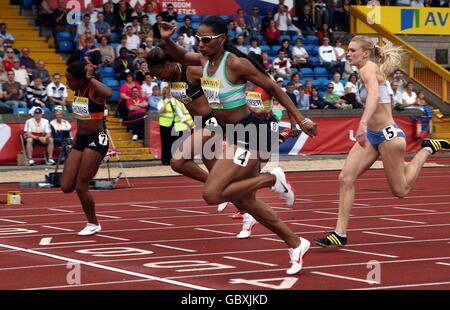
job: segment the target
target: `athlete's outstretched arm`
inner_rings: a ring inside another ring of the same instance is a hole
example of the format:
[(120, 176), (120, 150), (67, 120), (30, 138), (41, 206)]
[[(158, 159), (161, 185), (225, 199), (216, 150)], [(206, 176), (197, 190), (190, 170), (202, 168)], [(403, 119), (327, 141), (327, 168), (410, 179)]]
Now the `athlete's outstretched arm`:
[(189, 66), (201, 66), (201, 54), (199, 53), (188, 52), (183, 48), (175, 43), (170, 37), (176, 31), (176, 27), (171, 24), (166, 22), (161, 23), (160, 31), (161, 37), (164, 41), (167, 49), (174, 59), (184, 65)]

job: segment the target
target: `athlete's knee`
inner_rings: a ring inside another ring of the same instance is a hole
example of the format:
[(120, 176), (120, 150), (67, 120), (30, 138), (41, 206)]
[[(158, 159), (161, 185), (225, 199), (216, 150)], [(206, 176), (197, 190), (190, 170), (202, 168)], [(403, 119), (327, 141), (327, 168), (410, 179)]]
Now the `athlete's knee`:
[(172, 157), (170, 161), (170, 165), (171, 167), (175, 172), (182, 173), (183, 169), (183, 166), (186, 161), (185, 159), (181, 158), (176, 158)]
[(202, 191), (203, 198), (207, 204), (211, 205), (218, 204), (223, 202), (220, 198), (220, 194), (218, 190), (210, 186), (205, 186), (203, 189), (203, 193)]
[(61, 189), (63, 192), (64, 193), (70, 193), (74, 191), (75, 190), (75, 186), (72, 184), (66, 184), (62, 183), (61, 185)]
[(343, 170), (344, 171), (341, 171), (338, 177), (339, 183), (341, 188), (349, 188), (353, 187), (355, 179), (354, 178), (352, 175)]
[(394, 196), (398, 198), (402, 198), (406, 197), (409, 190), (405, 189), (392, 189), (392, 192)]

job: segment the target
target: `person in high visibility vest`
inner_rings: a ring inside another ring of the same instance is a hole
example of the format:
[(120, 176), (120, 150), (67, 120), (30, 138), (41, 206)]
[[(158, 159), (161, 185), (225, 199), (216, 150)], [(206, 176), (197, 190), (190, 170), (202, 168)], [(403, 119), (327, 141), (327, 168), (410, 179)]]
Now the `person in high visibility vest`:
[(187, 130), (191, 130), (194, 126), (192, 118), (184, 106), (171, 96), (169, 87), (167, 87), (163, 89), (162, 96), (163, 97), (158, 104), (160, 129), (161, 145), (161, 159), (163, 165), (170, 165), (170, 161), (172, 157), (171, 150), (173, 144), (181, 132)]

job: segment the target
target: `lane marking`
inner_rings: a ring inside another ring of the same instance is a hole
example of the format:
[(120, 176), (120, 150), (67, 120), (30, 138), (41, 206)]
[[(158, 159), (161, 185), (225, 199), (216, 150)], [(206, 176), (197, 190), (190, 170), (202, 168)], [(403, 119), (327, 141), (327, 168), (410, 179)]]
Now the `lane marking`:
[(361, 279), (357, 278), (344, 276), (333, 274), (321, 272), (315, 271), (311, 271), (311, 273), (319, 275), (331, 277), (343, 279), (349, 280), (366, 283), (369, 284), (378, 284), (378, 282), (374, 281)]
[(196, 253), (197, 251), (195, 250), (187, 249), (176, 247), (164, 245), (153, 243), (150, 245), (157, 247), (168, 249), (181, 251), (191, 253)]
[(156, 222), (145, 220), (139, 220), (139, 222), (154, 224), (169, 226), (174, 226), (174, 224), (170, 224), (166, 223)]
[(228, 256), (224, 256), (224, 258), (233, 260), (246, 262), (251, 263), (262, 265), (274, 267), (279, 265), (275, 264), (268, 263), (252, 260), (239, 258)]
[(107, 215), (99, 214), (97, 212), (97, 216), (99, 217), (103, 217), (115, 219), (121, 219), (121, 217)]
[(285, 241), (278, 239), (269, 238), (263, 237), (265, 238), (261, 238), (261, 239), (270, 241), (283, 242)]
[(155, 209), (159, 209), (159, 207), (149, 206), (142, 205), (136, 204), (131, 205), (129, 206), (138, 207), (144, 208)]
[(226, 232), (219, 231), (215, 230), (206, 229), (202, 228), (195, 228), (195, 230), (199, 230), (208, 232), (212, 232), (222, 234), (230, 235), (234, 235), (234, 233)]
[(199, 211), (188, 210), (180, 209), (176, 209), (177, 211), (186, 212), (201, 214), (209, 214), (209, 212)]
[(421, 209), (402, 207), (392, 207), (395, 209), (407, 210), (416, 211), (431, 212), (436, 212), (436, 210), (431, 210)]
[(98, 236), (106, 238), (114, 239), (122, 241), (130, 241), (130, 239), (116, 237), (100, 234), (96, 234), (96, 236)]
[(322, 226), (309, 224), (299, 223), (290, 223), (294, 225), (304, 226), (308, 226), (317, 228), (328, 229), (333, 229), (332, 227)]
[(414, 287), (432, 286), (441, 285), (446, 285), (450, 284), (450, 282), (433, 282), (429, 283), (425, 283), (413, 284), (397, 285), (393, 286), (375, 287), (365, 288), (353, 289), (356, 290), (380, 290), (404, 288), (404, 289)]
[(49, 208), (48, 210), (60, 212), (69, 213), (75, 213), (76, 211), (67, 210), (63, 210), (54, 208)]
[(39, 243), (40, 246), (55, 245), (60, 245), (75, 244), (84, 243), (97, 242), (94, 240), (87, 240), (77, 241), (59, 242), (52, 242), (53, 237), (44, 237), (46, 238), (42, 238)]
[(402, 238), (409, 239), (414, 239), (414, 237), (398, 235), (389, 234), (374, 232), (367, 231), (363, 231), (363, 233), (370, 234), (385, 236), (392, 237)]
[(41, 227), (48, 228), (58, 230), (66, 231), (70, 231), (71, 232), (75, 230), (70, 229), (57, 227), (51, 226), (43, 226)]
[(443, 265), (448, 266), (450, 266), (450, 263), (436, 262), (435, 264)]
[(18, 221), (6, 219), (0, 219), (1, 221), (5, 221), (19, 224), (27, 224), (27, 222)]
[(379, 219), (385, 220), (396, 221), (401, 222), (405, 222), (417, 224), (428, 224), (425, 222), (414, 221), (406, 220), (395, 219), (387, 218), (381, 218)]
[(378, 256), (386, 257), (391, 258), (398, 258), (398, 256), (383, 254), (376, 253), (370, 252), (360, 251), (356, 250), (344, 249), (339, 249), (342, 251), (357, 253), (362, 254)]
[(158, 277), (122, 269), (103, 265), (97, 263), (93, 263), (52, 254), (42, 252), (8, 245), (0, 244), (0, 247), (2, 247), (13, 250), (20, 251), (41, 256), (44, 256), (59, 260), (80, 264), (96, 268), (118, 273), (125, 274), (131, 276), (158, 281), (174, 285), (200, 290), (214, 290), (211, 288), (205, 287), (168, 279)]

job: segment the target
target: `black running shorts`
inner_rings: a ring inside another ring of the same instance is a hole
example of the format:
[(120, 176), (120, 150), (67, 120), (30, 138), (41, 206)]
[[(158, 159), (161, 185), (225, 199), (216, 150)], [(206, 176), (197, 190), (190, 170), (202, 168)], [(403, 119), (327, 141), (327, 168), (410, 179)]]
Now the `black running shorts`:
[(76, 150), (82, 151), (86, 148), (92, 149), (98, 152), (104, 156), (107, 154), (109, 146), (109, 140), (107, 134), (102, 131), (97, 133), (86, 135), (77, 135), (76, 138), (75, 144), (72, 148)]

